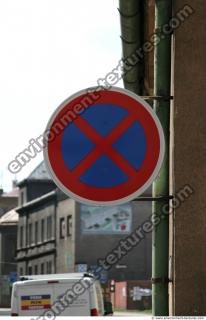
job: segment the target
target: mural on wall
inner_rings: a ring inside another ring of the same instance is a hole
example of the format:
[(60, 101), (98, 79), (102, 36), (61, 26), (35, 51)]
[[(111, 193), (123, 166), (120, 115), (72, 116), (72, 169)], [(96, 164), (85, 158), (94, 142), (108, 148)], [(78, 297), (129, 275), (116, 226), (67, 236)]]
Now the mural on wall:
[(126, 204), (117, 206), (107, 207), (97, 207), (85, 205), (82, 204), (80, 207), (81, 217), (81, 229), (83, 234), (123, 234), (131, 232), (132, 212), (132, 208), (130, 204)]

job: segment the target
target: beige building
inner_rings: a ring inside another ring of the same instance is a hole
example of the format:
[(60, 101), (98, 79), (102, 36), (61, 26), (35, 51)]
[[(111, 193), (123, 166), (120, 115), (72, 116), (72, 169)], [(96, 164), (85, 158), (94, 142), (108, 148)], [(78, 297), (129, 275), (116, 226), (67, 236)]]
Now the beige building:
[(10, 297), (11, 277), (16, 278), (17, 264), (15, 259), (16, 251), (16, 241), (17, 233), (18, 215), (14, 208), (18, 202), (18, 189), (14, 186), (13, 190), (7, 193), (3, 193), (3, 189), (0, 197), (0, 289), (0, 307), (8, 307), (10, 304)]
[(0, 189), (0, 217), (5, 213), (17, 206), (18, 202), (19, 191), (15, 183), (17, 182), (13, 182), (13, 189), (9, 192), (4, 192), (4, 190), (2, 189)]
[[(205, 196), (206, 186), (206, 109), (205, 105), (206, 97), (206, 1), (202, 0), (188, 0), (186, 5), (190, 5), (194, 10), (194, 14), (179, 28), (174, 32), (174, 43), (173, 50), (174, 70), (173, 81), (174, 85), (173, 124), (172, 129), (173, 139), (172, 143), (173, 147), (173, 151), (171, 155), (173, 162), (173, 167), (171, 172), (173, 184), (173, 188), (177, 191), (184, 185), (190, 185), (194, 191), (193, 195), (178, 208), (174, 213), (174, 224), (170, 226), (170, 231), (173, 235), (174, 278), (174, 282), (171, 294), (171, 313), (178, 316), (183, 315), (197, 316), (206, 315), (206, 270), (205, 266), (206, 262), (206, 198)], [(185, 5), (185, 1), (181, 0), (176, 0), (174, 10), (177, 11)]]

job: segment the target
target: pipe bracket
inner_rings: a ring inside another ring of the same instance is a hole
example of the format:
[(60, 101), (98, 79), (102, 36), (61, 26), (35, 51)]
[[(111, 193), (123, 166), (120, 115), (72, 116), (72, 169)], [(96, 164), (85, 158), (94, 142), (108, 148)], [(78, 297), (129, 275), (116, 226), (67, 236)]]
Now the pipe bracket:
[(172, 195), (164, 195), (166, 196), (162, 196), (152, 197), (151, 196), (145, 197), (139, 197), (132, 200), (133, 201), (161, 201), (170, 200), (174, 199), (174, 196)]
[(141, 13), (141, 12), (142, 11), (138, 10), (135, 12), (131, 14), (127, 14), (121, 11), (120, 8), (117, 8), (117, 9), (119, 12), (120, 16), (124, 17), (125, 18), (132, 18), (136, 16)]
[(169, 284), (167, 283), (172, 282), (172, 280), (166, 277), (160, 277), (158, 278), (151, 278), (152, 285), (153, 284)]
[(165, 101), (169, 101), (174, 99), (174, 97), (172, 96), (143, 96), (141, 97), (146, 100), (150, 100)]

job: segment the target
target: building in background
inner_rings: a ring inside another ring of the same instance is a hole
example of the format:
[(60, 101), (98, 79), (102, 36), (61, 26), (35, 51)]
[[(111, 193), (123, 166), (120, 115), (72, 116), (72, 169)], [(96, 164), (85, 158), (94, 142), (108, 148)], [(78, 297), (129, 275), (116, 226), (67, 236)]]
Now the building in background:
[(14, 208), (18, 205), (19, 194), (19, 190), (17, 186), (16, 185), (16, 181), (13, 181), (13, 187), (11, 191), (6, 193), (4, 193), (3, 189), (0, 189), (0, 217), (5, 213)]
[(14, 183), (12, 191), (5, 193), (1, 189), (0, 204), (0, 289), (0, 307), (8, 307), (10, 304), (10, 293), (11, 283), (16, 280), (17, 263), (15, 259), (16, 253), (17, 226), (18, 222), (18, 215), (14, 208), (17, 206), (18, 200), (18, 189)]
[(19, 183), (19, 205), (16, 210), (19, 215), (17, 242), (17, 252), (16, 259), (18, 263), (18, 275), (29, 274), (50, 273), (55, 270), (54, 262), (55, 252), (56, 251), (55, 244), (54, 229), (55, 231), (55, 213), (56, 208), (55, 191), (56, 187), (47, 172), (43, 161), (27, 178)]
[(19, 275), (32, 274), (44, 274), (57, 273), (74, 272), (74, 227), (73, 223), (74, 219), (74, 201), (68, 198), (61, 192), (57, 189), (56, 189), (46, 194), (26, 203), (21, 207), (17, 209), (19, 214), (18, 237), (17, 258)]
[(18, 218), (18, 213), (14, 210), (16, 209), (13, 209), (3, 215), (0, 219), (0, 275), (8, 275), (12, 272), (16, 272), (16, 262), (15, 258), (16, 252), (16, 246)]
[[(34, 172), (38, 179), (33, 179), (34, 173), (31, 174), (24, 182), (19, 184), (21, 197), (24, 192), (22, 205), (17, 208), (19, 215), (17, 252), (18, 272), (19, 275), (28, 274), (33, 274), (56, 273), (92, 271), (98, 265), (98, 259), (103, 258), (116, 247), (121, 239), (130, 235), (132, 231), (136, 228), (151, 215), (151, 202), (134, 202), (124, 205), (109, 207), (102, 207), (88, 206), (80, 204), (69, 198), (52, 184), (50, 180), (46, 180), (45, 172), (43, 181), (40, 179), (42, 167), (45, 169), (43, 162)], [(138, 279), (147, 280), (151, 278), (151, 234), (147, 237), (132, 250), (108, 272), (102, 272), (101, 279), (102, 283), (105, 283), (112, 279), (125, 281)], [(36, 188), (39, 190), (38, 182), (45, 194), (38, 193), (38, 197), (34, 197), (37, 193)], [(28, 191), (32, 197), (28, 199)], [(49, 187), (46, 194), (47, 187)]]
[[(96, 267), (98, 259), (103, 259), (113, 250), (118, 246), (120, 240), (126, 238), (146, 220), (151, 214), (151, 202), (145, 202), (133, 201), (131, 203), (109, 207), (98, 207), (76, 204), (76, 223), (75, 232), (76, 230), (75, 262), (77, 270), (84, 268), (90, 271)], [(151, 236), (149, 233), (147, 237), (146, 237), (129, 252), (116, 264), (107, 272), (103, 272), (102, 277), (109, 280), (113, 279), (118, 281), (142, 279), (151, 279)], [(136, 241), (133, 239), (134, 245)]]
[(22, 181), (18, 183), (19, 191), (19, 198), (18, 205), (19, 207), (23, 207), (26, 203), (31, 201), (55, 189), (57, 187), (56, 186), (53, 181), (50, 177), (46, 169), (44, 162), (41, 162), (32, 172), (27, 178)]
[(1, 216), (0, 221), (0, 289), (1, 287), (0, 294), (0, 307), (10, 307), (10, 296), (11, 286), (12, 282), (16, 281), (17, 277), (17, 264), (15, 259), (16, 251), (17, 226), (18, 222), (18, 215), (14, 208), (8, 212)]
[(19, 216), (17, 249), (18, 275), (31, 274), (55, 273), (55, 257), (56, 253), (55, 236), (55, 226), (56, 204), (56, 195), (55, 190), (48, 193), (26, 203), (17, 209)]
[(58, 190), (57, 191), (57, 204), (56, 227), (56, 272), (59, 273), (75, 272), (75, 261), (76, 241), (75, 236), (76, 238), (76, 202), (72, 199), (68, 198), (65, 194)]

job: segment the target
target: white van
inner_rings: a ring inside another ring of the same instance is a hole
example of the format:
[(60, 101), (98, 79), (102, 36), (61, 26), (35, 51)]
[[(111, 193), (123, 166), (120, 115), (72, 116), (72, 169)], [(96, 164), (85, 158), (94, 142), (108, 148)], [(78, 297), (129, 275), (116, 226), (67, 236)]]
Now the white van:
[(21, 278), (21, 281), (15, 282), (13, 285), (11, 303), (11, 315), (16, 316), (46, 316), (51, 318), (58, 316), (101, 316), (105, 315), (102, 291), (99, 281), (95, 280), (93, 275), (82, 273), (75, 273), (73, 274), (60, 274), (48, 275), (26, 276)]

